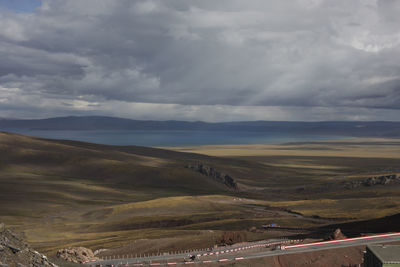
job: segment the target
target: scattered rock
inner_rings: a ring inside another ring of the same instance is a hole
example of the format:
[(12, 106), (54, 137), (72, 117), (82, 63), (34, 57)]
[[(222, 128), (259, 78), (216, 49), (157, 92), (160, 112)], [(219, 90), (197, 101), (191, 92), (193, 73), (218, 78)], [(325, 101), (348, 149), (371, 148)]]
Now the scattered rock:
[(186, 168), (191, 169), (204, 175), (210, 177), (219, 182), (220, 182), (233, 189), (238, 189), (238, 187), (236, 181), (230, 176), (226, 174), (219, 172), (212, 167), (203, 164), (199, 162), (193, 165), (187, 165)]
[(0, 223), (0, 267), (56, 267), (56, 265), (47, 260), (46, 256), (43, 255), (31, 249), (28, 244), (24, 241), (22, 237), (5, 228), (4, 224)]
[(99, 260), (95, 256), (92, 250), (84, 247), (69, 247), (71, 248), (61, 249), (57, 252), (57, 257), (65, 260), (70, 262), (77, 263), (81, 264), (82, 263), (93, 260)]
[(107, 251), (109, 249), (97, 249), (99, 250), (95, 250), (94, 253), (95, 256), (99, 254), (100, 253)]
[(21, 249), (20, 248), (9, 245), (8, 246), (8, 247), (14, 254), (21, 251)]
[(236, 243), (246, 242), (247, 238), (245, 234), (241, 232), (231, 231), (227, 231), (223, 233), (221, 237), (217, 240), (219, 245), (232, 245)]
[(385, 185), (398, 181), (400, 181), (400, 177), (399, 177), (395, 174), (391, 174), (393, 175), (388, 175), (375, 177), (371, 177), (365, 178), (362, 180), (347, 182), (344, 183), (344, 187), (348, 188), (349, 189), (353, 189), (362, 186), (366, 186)]

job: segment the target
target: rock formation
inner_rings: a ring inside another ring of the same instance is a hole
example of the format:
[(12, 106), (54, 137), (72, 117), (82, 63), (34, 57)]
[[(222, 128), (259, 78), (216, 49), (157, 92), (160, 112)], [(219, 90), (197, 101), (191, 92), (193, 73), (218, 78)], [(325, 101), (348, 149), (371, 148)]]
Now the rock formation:
[(210, 177), (219, 182), (220, 182), (233, 189), (238, 189), (238, 187), (236, 181), (230, 176), (226, 174), (219, 172), (212, 167), (203, 164), (199, 162), (193, 165), (187, 165), (186, 168), (191, 169), (202, 174), (203, 175)]
[(222, 234), (222, 235), (217, 241), (218, 244), (221, 245), (232, 245), (236, 243), (239, 243), (247, 241), (247, 239), (246, 234), (242, 233), (243, 232), (231, 231), (227, 231)]
[(61, 249), (57, 251), (57, 257), (74, 263), (79, 263), (79, 264), (87, 262), (93, 260), (99, 260), (94, 255), (93, 251), (87, 248), (83, 247), (69, 247), (71, 248)]
[(10, 230), (5, 228), (4, 224), (0, 222), (0, 267), (56, 267), (56, 265), (50, 262), (47, 257), (32, 249), (29, 246), (23, 239), (20, 235), (14, 233)]
[(335, 240), (342, 239), (348, 238), (342, 233), (340, 228), (339, 228), (335, 230), (331, 237), (331, 239)]
[(349, 189), (356, 188), (362, 186), (366, 186), (385, 185), (395, 182), (400, 182), (400, 178), (395, 174), (391, 174), (393, 175), (388, 175), (375, 177), (371, 177), (365, 178), (362, 180), (347, 182), (344, 183), (344, 187), (349, 188)]

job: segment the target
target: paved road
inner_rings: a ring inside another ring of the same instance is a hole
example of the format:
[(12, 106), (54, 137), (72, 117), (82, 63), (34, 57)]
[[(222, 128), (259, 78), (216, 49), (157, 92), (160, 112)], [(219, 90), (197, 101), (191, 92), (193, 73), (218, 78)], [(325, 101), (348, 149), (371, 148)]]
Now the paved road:
[[(224, 255), (228, 255), (236, 252), (242, 252), (256, 248), (265, 248), (266, 246), (270, 246), (290, 243), (291, 241), (286, 238), (282, 239), (275, 239), (265, 240), (257, 242), (252, 242), (230, 246), (224, 247), (220, 247), (215, 249), (196, 251), (190, 253), (196, 256), (196, 260), (193, 262), (199, 262), (199, 259), (212, 256), (217, 257), (221, 257)], [(177, 254), (172, 254), (146, 257), (134, 258), (114, 259), (110, 259), (92, 262), (86, 263), (92, 265), (103, 265), (101, 266), (112, 265), (116, 266), (119, 264), (130, 264), (142, 262), (151, 262), (175, 260), (181, 260), (179, 261), (188, 260), (189, 262), (189, 253), (179, 253)]]
[(400, 236), (394, 236), (392, 237), (387, 237), (372, 239), (352, 241), (348, 242), (322, 245), (300, 248), (295, 248), (287, 250), (279, 250), (261, 253), (257, 253), (251, 254), (244, 256), (245, 259), (250, 259), (263, 257), (270, 256), (274, 256), (291, 254), (300, 253), (311, 252), (330, 249), (334, 249), (341, 248), (371, 244), (381, 243), (396, 242), (394, 241), (400, 242)]
[[(323, 244), (316, 246), (297, 248), (293, 248), (285, 250), (280, 250), (260, 252), (251, 252), (251, 250), (240, 256), (234, 256), (227, 253), (215, 255), (211, 255), (212, 259), (211, 260), (209, 255), (208, 258), (203, 260), (202, 257), (193, 261), (185, 262), (183, 258), (187, 258), (187, 254), (181, 254), (153, 257), (142, 259), (122, 259), (110, 260), (87, 263), (91, 265), (114, 266), (137, 266), (178, 265), (198, 264), (214, 262), (220, 262), (233, 261), (266, 257), (283, 255), (318, 251), (322, 250), (340, 248), (364, 245), (378, 243), (385, 243), (397, 241), (400, 242), (400, 235), (397, 236), (383, 237), (379, 238), (360, 240), (350, 241), (341, 243), (327, 244)], [(267, 244), (278, 242), (283, 242), (280, 240), (269, 240), (264, 242), (252, 243), (261, 245), (263, 248)]]

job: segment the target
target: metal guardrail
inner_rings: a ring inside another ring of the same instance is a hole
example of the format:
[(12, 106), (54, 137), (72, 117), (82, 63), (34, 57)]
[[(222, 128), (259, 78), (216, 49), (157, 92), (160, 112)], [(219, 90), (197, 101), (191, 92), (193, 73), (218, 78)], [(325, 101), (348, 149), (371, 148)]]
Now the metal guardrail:
[[(236, 253), (251, 249), (266, 247), (270, 247), (275, 245), (279, 245), (298, 242), (302, 240), (290, 240), (286, 238), (271, 240), (266, 240), (249, 243), (245, 245), (236, 245), (228, 247), (216, 249), (208, 249), (189, 251), (185, 251), (185, 253), (164, 253), (161, 255), (154, 255), (146, 257), (139, 257), (131, 258), (127, 255), (124, 255), (127, 257), (103, 259), (102, 261), (96, 261), (86, 262), (84, 263), (96, 267), (115, 267), (122, 266), (126, 267), (131, 266), (163, 266), (180, 265), (197, 264), (217, 262), (243, 260), (243, 257), (224, 257), (232, 253)], [(174, 256), (174, 255), (178, 256), (169, 260), (181, 258), (185, 260), (190, 255), (194, 255), (196, 260), (182, 261), (183, 262), (173, 261), (169, 262), (163, 257)], [(215, 256), (219, 258), (203, 260), (200, 259), (208, 256)], [(110, 261), (121, 261), (117, 264), (106, 264)], [(167, 262), (160, 262), (165, 261)]]

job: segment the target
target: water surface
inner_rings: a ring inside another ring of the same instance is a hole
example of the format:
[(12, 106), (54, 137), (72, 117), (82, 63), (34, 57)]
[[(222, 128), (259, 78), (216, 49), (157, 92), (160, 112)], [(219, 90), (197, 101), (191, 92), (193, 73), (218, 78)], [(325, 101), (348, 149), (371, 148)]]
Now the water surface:
[(97, 130), (84, 131), (76, 130), (72, 131), (60, 130), (8, 130), (8, 131), (27, 135), (31, 136), (55, 139), (74, 140), (101, 144), (114, 145), (127, 145), (150, 146), (162, 147), (165, 146), (185, 146), (208, 145), (221, 145), (236, 144), (240, 145), (247, 144), (277, 144), (291, 142), (301, 142), (338, 139), (347, 139), (347, 137), (320, 135), (308, 135), (285, 133), (278, 133), (252, 132), (242, 131), (238, 132), (230, 131), (166, 131), (162, 130), (152, 131), (144, 131), (136, 130), (132, 131), (122, 130), (113, 131)]

